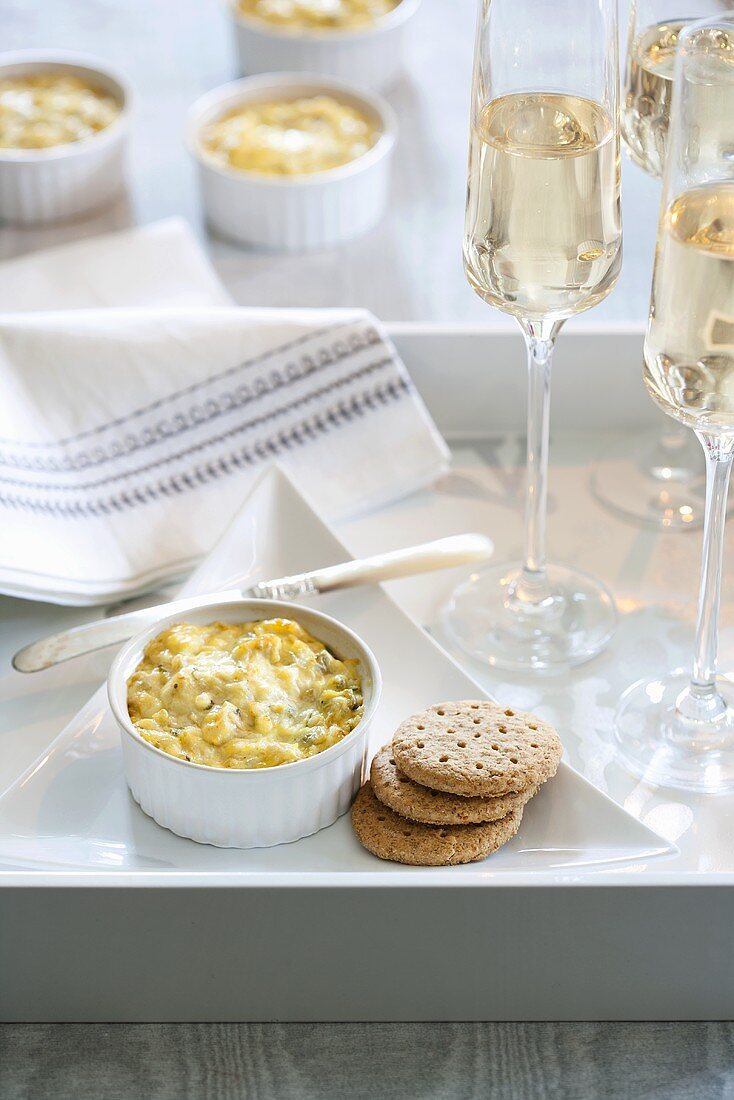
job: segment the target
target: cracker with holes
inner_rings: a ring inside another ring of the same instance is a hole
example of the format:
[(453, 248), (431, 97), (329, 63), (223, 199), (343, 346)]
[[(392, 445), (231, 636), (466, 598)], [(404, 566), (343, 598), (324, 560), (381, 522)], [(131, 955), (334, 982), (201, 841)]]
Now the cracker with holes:
[(360, 790), (352, 808), (352, 824), (357, 837), (366, 849), (380, 858), (405, 864), (429, 866), (447, 866), (481, 860), (495, 851), (515, 835), (522, 817), (522, 806), (496, 822), (452, 826), (427, 825), (406, 820), (379, 801), (368, 781)]
[(532, 785), (519, 792), (492, 798), (464, 796), (431, 789), (415, 782), (403, 774), (397, 766), (392, 753), (392, 745), (388, 744), (379, 751), (372, 762), (370, 779), (373, 790), (379, 801), (403, 817), (416, 822), (438, 825), (458, 825), (497, 821), (516, 809), (523, 807), (538, 789)]
[(492, 798), (537, 787), (556, 773), (563, 747), (554, 728), (534, 715), (501, 706), (486, 700), (438, 703), (403, 722), (394, 735), (392, 756), (401, 772), (417, 783), (436, 790), (463, 796)]

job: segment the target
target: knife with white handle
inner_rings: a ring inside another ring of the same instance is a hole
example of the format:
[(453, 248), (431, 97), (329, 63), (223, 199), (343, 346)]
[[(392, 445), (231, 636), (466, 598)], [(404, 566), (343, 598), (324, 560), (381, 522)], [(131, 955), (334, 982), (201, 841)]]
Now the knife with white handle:
[(202, 596), (180, 599), (95, 621), (43, 638), (19, 650), (12, 659), (13, 668), (21, 672), (33, 672), (46, 669), (75, 657), (125, 641), (163, 616), (187, 611), (230, 599), (253, 598), (291, 600), (348, 587), (374, 583), (487, 560), (493, 552), (493, 544), (489, 538), (478, 534), (466, 534), (446, 538), (412, 547), (347, 562), (306, 573), (260, 582), (246, 589), (231, 589)]

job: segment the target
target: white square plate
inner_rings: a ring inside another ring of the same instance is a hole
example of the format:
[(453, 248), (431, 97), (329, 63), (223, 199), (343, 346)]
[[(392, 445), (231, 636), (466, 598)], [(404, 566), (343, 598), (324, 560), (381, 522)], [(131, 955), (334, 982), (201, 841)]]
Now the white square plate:
[[(548, 886), (628, 871), (633, 882), (654, 858), (675, 853), (676, 849), (631, 816), (565, 764), (527, 808), (518, 836), (486, 861), (461, 867), (436, 869), (412, 868), (380, 861), (361, 848), (352, 832), (348, 816), (316, 835), (286, 846), (248, 851), (217, 849), (180, 838), (157, 826), (133, 801), (123, 779), (119, 736), (101, 688), (38, 760), (0, 797), (0, 884), (66, 885), (281, 886), (529, 883)], [(274, 467), (264, 474), (222, 539), (185, 586), (185, 594), (203, 593), (338, 562), (349, 556), (343, 545), (281, 470)], [(439, 700), (485, 696), (483, 690), (378, 587), (340, 592), (317, 598), (317, 605), (352, 627), (372, 646), (383, 671), (384, 692), (370, 747), (373, 753), (407, 715)]]

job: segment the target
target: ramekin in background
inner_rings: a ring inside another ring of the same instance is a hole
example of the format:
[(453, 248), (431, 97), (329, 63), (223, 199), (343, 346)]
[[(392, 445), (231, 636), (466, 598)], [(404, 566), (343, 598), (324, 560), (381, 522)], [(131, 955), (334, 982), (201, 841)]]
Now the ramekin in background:
[(227, 0), (235, 34), (241, 75), (281, 71), (318, 73), (352, 81), (359, 85), (380, 90), (396, 82), (403, 70), (402, 49), (407, 24), (418, 9), (421, 0), (402, 0), (394, 10), (373, 24), (353, 29), (334, 29), (294, 30), (272, 26), (239, 10), (236, 0)]
[(110, 125), (87, 139), (42, 149), (0, 149), (0, 221), (23, 225), (49, 223), (76, 217), (108, 203), (120, 193), (125, 183), (124, 163), (129, 127), (131, 90), (125, 79), (95, 59), (72, 53), (43, 50), (0, 53), (0, 78), (43, 72), (63, 72), (75, 75), (114, 97), (120, 104), (120, 113)]
[[(198, 165), (200, 184), (207, 222), (220, 235), (240, 243), (289, 252), (330, 247), (368, 231), (381, 219), (388, 200), (391, 156), (397, 135), (397, 123), (391, 107), (379, 97), (341, 81), (310, 74), (280, 73), (243, 78), (205, 93), (190, 109), (187, 131), (187, 146)], [(277, 176), (220, 166), (207, 157), (198, 138), (207, 125), (241, 104), (322, 95), (329, 95), (365, 113), (381, 131), (375, 146), (356, 159), (335, 169), (292, 176)]]
[(141, 738), (130, 720), (127, 703), (127, 682), (142, 658), (145, 647), (159, 632), (182, 620), (181, 613), (160, 619), (155, 625), (130, 640), (118, 654), (108, 674), (108, 693), (111, 709), (120, 728), (126, 780), (135, 800), (158, 824), (183, 837), (221, 847), (255, 848), (294, 841), (327, 827), (346, 812), (361, 783), (369, 729), (379, 702), (381, 687), (380, 669), (372, 652), (358, 636), (331, 617), (312, 609), (278, 601), (260, 600), (236, 600), (185, 612), (186, 622), (244, 622), (277, 617), (294, 618), (339, 657), (358, 659), (364, 699), (362, 721), (339, 742), (311, 758), (269, 768), (242, 770), (203, 766), (173, 757)]

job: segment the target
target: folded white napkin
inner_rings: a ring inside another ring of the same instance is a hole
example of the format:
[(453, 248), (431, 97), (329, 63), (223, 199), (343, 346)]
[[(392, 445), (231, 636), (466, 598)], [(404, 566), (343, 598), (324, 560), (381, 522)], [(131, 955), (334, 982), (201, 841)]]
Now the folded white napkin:
[(278, 459), (325, 514), (337, 518), (390, 501), (432, 480), (446, 467), (447, 450), (385, 332), (373, 316), (362, 310), (277, 310), (234, 307), (184, 223), (174, 220), (0, 264), (0, 301), (5, 311), (0, 316), (0, 499), (3, 533), (0, 543), (0, 591), (67, 603), (96, 603), (139, 590), (163, 578), (184, 572), (215, 543), (263, 465)]

